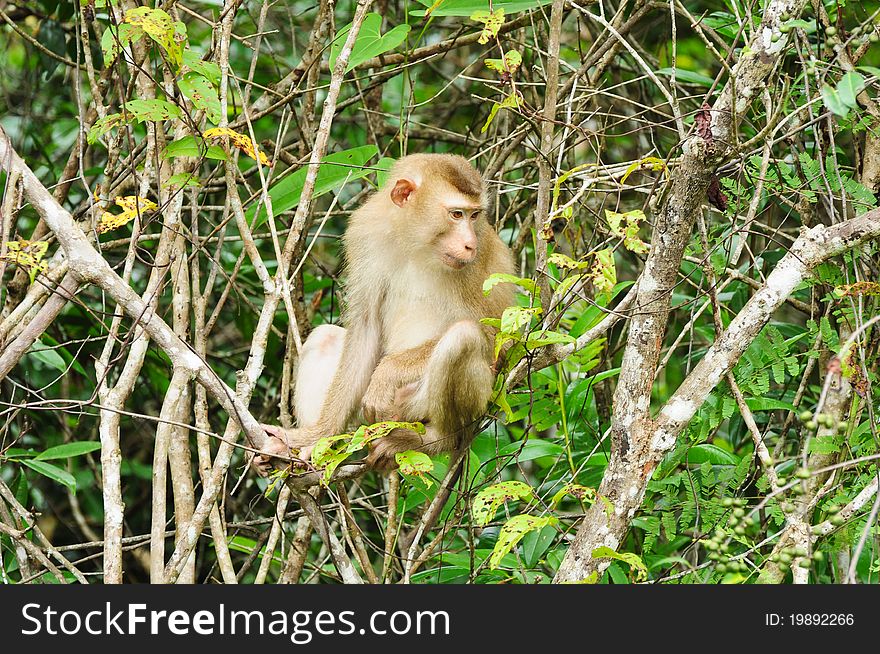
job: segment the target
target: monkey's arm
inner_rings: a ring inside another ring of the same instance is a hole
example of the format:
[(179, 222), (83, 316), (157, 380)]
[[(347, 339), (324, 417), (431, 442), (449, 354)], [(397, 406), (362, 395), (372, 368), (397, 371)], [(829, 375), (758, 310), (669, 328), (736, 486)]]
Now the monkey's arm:
[(273, 466), (272, 459), (276, 456), (289, 456), (292, 449), (299, 450), (299, 459), (308, 460), (314, 445), (320, 438), (344, 432), (352, 415), (360, 408), (360, 404), (378, 360), (381, 341), (379, 325), (375, 311), (364, 315), (353, 315), (348, 322), (352, 325), (346, 332), (340, 359), (320, 409), (320, 417), (314, 424), (302, 425), (296, 429), (289, 429), (268, 425), (262, 425), (269, 436), (262, 448), (263, 454), (255, 456), (252, 462), (257, 471), (264, 476), (270, 473)]

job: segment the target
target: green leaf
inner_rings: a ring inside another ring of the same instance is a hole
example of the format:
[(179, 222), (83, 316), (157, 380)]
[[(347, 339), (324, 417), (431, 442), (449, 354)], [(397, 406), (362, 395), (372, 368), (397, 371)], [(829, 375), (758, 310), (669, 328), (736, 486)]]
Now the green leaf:
[(752, 412), (756, 412), (782, 410), (796, 411), (796, 407), (790, 403), (771, 398), (761, 397), (750, 397), (746, 399), (746, 404)]
[(184, 51), (182, 56), (184, 64), (193, 71), (202, 75), (208, 79), (214, 86), (218, 86), (221, 80), (221, 72), (219, 66), (215, 63), (211, 61), (203, 61), (200, 55), (193, 50), (189, 49)]
[(52, 447), (37, 455), (35, 459), (40, 461), (70, 458), (98, 450), (101, 448), (101, 443), (94, 441), (77, 441)]
[(114, 113), (106, 116), (96, 121), (90, 129), (87, 135), (87, 143), (93, 144), (104, 135), (114, 128), (118, 126), (126, 123), (126, 117), (119, 113)]
[(846, 117), (851, 109), (857, 108), (857, 95), (865, 88), (865, 79), (861, 74), (851, 71), (843, 76), (834, 89), (827, 85), (823, 85), (820, 92), (824, 104), (831, 112), (840, 117)]
[(488, 296), (494, 286), (500, 283), (513, 283), (523, 288), (534, 296), (538, 295), (539, 289), (536, 282), (529, 278), (522, 278), (512, 274), (504, 273), (493, 273), (485, 280), (482, 287), (484, 295)]
[(154, 99), (147, 100), (138, 99), (125, 102), (125, 109), (132, 114), (134, 119), (140, 122), (148, 121), (153, 122), (159, 122), (170, 119), (181, 117), (181, 112), (179, 108), (173, 104), (164, 100)]
[(58, 352), (53, 349), (46, 347), (42, 342), (36, 341), (27, 353), (43, 363), (58, 370), (63, 373), (67, 371), (67, 364)]
[[(428, 9), (411, 11), (410, 14), (414, 16), (424, 16), (430, 11), (430, 16), (446, 16), (469, 17), (476, 11), (488, 11), (490, 7), (490, 0), (443, 0), (439, 2), (435, 0), (415, 0)], [(550, 4), (553, 0), (492, 0), (491, 8), (495, 9), (502, 8), (507, 15), (518, 12), (532, 10)]]
[(576, 339), (567, 334), (546, 330), (530, 334), (526, 342), (526, 348), (534, 348), (563, 343), (567, 344), (574, 343)]
[(842, 102), (837, 91), (826, 84), (820, 90), (821, 97), (826, 108), (836, 115), (842, 117), (846, 117), (848, 114), (850, 109)]
[(542, 439), (532, 438), (524, 442), (520, 441), (511, 443), (500, 449), (497, 456), (502, 457), (517, 454), (516, 461), (523, 462), (546, 456), (556, 457), (564, 454), (564, 449), (561, 445)]
[(558, 519), (552, 516), (545, 516), (541, 517), (528, 515), (517, 515), (510, 519), (501, 529), (491, 556), (489, 560), (489, 568), (494, 569), (500, 564), (503, 557), (528, 533), (548, 526), (557, 524)]
[(204, 110), (209, 120), (217, 125), (221, 119), (221, 106), (219, 97), (216, 90), (208, 79), (199, 73), (192, 72), (185, 74), (178, 84), (183, 95), (190, 99), (196, 109)]
[(717, 446), (709, 443), (703, 443), (695, 445), (688, 450), (686, 459), (689, 464), (701, 464), (706, 462), (716, 465), (737, 465), (741, 459)]
[(592, 553), (592, 558), (611, 558), (628, 564), (634, 573), (637, 581), (644, 580), (647, 576), (647, 569), (641, 558), (636, 554), (627, 552), (619, 553), (605, 546), (594, 549)]
[[(345, 72), (349, 72), (363, 62), (392, 50), (405, 41), (412, 26), (406, 24), (398, 25), (381, 35), (382, 16), (377, 13), (370, 13), (365, 17), (350, 55)], [(330, 57), (330, 66), (332, 70), (351, 29), (351, 22), (339, 31), (331, 46)]]
[(854, 109), (858, 107), (857, 96), (865, 87), (865, 80), (862, 75), (851, 70), (845, 74), (838, 83), (836, 89), (841, 101), (845, 105), (850, 108)]
[(500, 505), (508, 500), (529, 499), (534, 495), (531, 486), (521, 481), (505, 481), (487, 487), (478, 492), (473, 501), (472, 512), (475, 523), (479, 526), (485, 526), (491, 521)]
[(525, 535), (522, 541), (522, 551), (523, 561), (527, 568), (531, 568), (538, 564), (540, 558), (557, 537), (557, 530), (552, 526), (548, 525), (541, 529), (533, 531)]
[(183, 172), (174, 175), (169, 178), (164, 185), (165, 188), (173, 186), (182, 187), (196, 188), (201, 186), (201, 182), (197, 176), (193, 173)]
[(413, 450), (395, 453), (395, 459), (399, 466), (400, 474), (408, 476), (417, 476), (423, 478), (433, 470), (434, 464), (430, 457), (425, 453)]
[(167, 158), (179, 157), (183, 156), (197, 158), (204, 156), (208, 159), (219, 160), (224, 160), (228, 157), (222, 147), (215, 145), (207, 146), (203, 140), (191, 136), (187, 136), (170, 143), (166, 146), (163, 156)]
[(104, 30), (101, 40), (101, 45), (104, 62), (105, 67), (109, 66), (116, 58), (122, 48), (126, 48), (133, 42), (142, 38), (144, 34), (143, 30), (139, 27), (125, 23), (122, 23), (117, 26), (109, 26)]
[(374, 167), (376, 170), (376, 180), (377, 186), (382, 187), (386, 182), (391, 169), (396, 162), (396, 159), (388, 157), (381, 157)]
[[(375, 145), (366, 145), (326, 156), (320, 166), (313, 193), (313, 199), (340, 187), (346, 180), (351, 181), (363, 178), (372, 171), (365, 166), (367, 162), (379, 152)], [(277, 182), (268, 190), (272, 201), (273, 211), (277, 214), (290, 209), (298, 204), (303, 189), (308, 167), (303, 165), (299, 170)], [(260, 207), (260, 216), (254, 224), (255, 229), (267, 220), (265, 209)], [(247, 213), (248, 221), (252, 220), (258, 208), (253, 206)]]
[(73, 476), (66, 471), (54, 465), (34, 459), (22, 459), (21, 463), (41, 474), (51, 479), (64, 485), (72, 492), (76, 492), (76, 482)]
[(499, 103), (494, 103), (486, 120), (481, 129), (481, 133), (485, 133), (495, 118), (500, 109), (505, 108), (513, 109), (520, 107), (519, 97), (514, 93), (507, 96)]
[(810, 440), (809, 449), (809, 453), (824, 454), (840, 453), (840, 446), (835, 441), (834, 436), (825, 435), (818, 436)]
[(713, 85), (714, 79), (708, 76), (698, 73), (678, 68), (661, 68), (656, 71), (656, 75), (663, 76), (674, 77), (676, 81), (688, 84), (692, 84), (709, 88)]

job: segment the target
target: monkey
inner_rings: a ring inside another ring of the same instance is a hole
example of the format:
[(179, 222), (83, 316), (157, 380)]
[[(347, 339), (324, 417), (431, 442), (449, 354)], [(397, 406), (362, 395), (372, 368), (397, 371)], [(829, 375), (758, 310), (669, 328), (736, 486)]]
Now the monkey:
[(382, 420), (421, 421), (426, 427), (425, 435), (399, 428), (374, 442), (366, 463), (382, 472), (396, 468), (395, 454), (411, 449), (435, 455), (470, 443), (474, 422), (486, 411), (494, 385), (493, 329), (478, 322), (484, 317), (499, 318), (505, 308), (515, 303), (513, 284), (498, 283), (485, 295), (482, 284), (492, 273), (513, 273), (513, 254), (488, 222), (486, 190), (479, 172), (463, 157), (446, 154), (413, 154), (396, 161), (383, 185), (352, 214), (342, 240), (345, 272), (343, 326), (318, 325), (303, 343), (294, 392), (294, 410), (299, 426), (291, 431), (272, 425), (262, 425), (269, 437), (252, 463), (263, 476), (272, 470), (272, 458), (298, 448), (300, 459), (306, 461), (319, 438), (344, 433), (352, 420), (361, 419), (369, 425)]

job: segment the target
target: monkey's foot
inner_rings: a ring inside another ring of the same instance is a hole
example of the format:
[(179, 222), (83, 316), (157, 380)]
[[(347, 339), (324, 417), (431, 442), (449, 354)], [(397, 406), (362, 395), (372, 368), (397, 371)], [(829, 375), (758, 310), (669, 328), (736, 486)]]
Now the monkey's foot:
[(419, 450), (423, 444), (422, 438), (416, 433), (410, 430), (402, 429), (395, 429), (389, 434), (373, 442), (370, 446), (370, 452), (365, 461), (369, 467), (380, 472), (389, 472), (398, 468), (395, 454), (409, 450)]
[[(310, 458), (313, 445), (303, 447), (297, 445), (297, 440), (294, 435), (296, 430), (287, 430), (278, 426), (260, 424), (268, 436), (264, 442), (260, 453), (255, 454), (250, 463), (260, 476), (268, 477), (279, 462), (288, 462), (295, 468), (303, 468)], [(287, 461), (295, 455), (300, 461)], [(293, 448), (298, 448), (298, 454), (292, 452)]]

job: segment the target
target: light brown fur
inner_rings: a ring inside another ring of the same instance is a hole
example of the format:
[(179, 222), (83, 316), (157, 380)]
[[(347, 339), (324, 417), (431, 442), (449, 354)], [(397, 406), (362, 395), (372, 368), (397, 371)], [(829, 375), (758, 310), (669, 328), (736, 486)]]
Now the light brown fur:
[[(419, 154), (401, 158), (389, 175), (388, 181), (352, 215), (343, 239), (346, 269), (344, 331), (338, 328), (317, 328), (306, 342), (295, 396), (301, 426), (293, 431), (264, 425), (271, 437), (254, 463), (264, 475), (270, 468), (271, 457), (297, 448), (306, 459), (318, 438), (345, 432), (351, 423), (361, 417), (370, 422), (393, 419), (426, 422), (427, 432), (424, 436), (398, 429), (374, 444), (367, 463), (379, 469), (395, 468), (394, 454), (411, 448), (431, 453), (451, 450), (472, 438), (473, 424), (485, 410), (493, 388), (492, 330), (479, 324), (480, 317), (497, 317), (514, 301), (511, 284), (499, 284), (485, 297), (481, 285), (490, 274), (513, 272), (512, 254), (478, 210), (487, 204), (480, 174), (463, 158), (452, 155)], [(335, 370), (327, 388), (328, 371), (313, 369), (321, 354), (332, 360)], [(318, 420), (303, 420), (304, 415), (315, 416), (314, 403), (321, 402)], [(457, 218), (459, 204), (463, 204), (464, 218)]]

